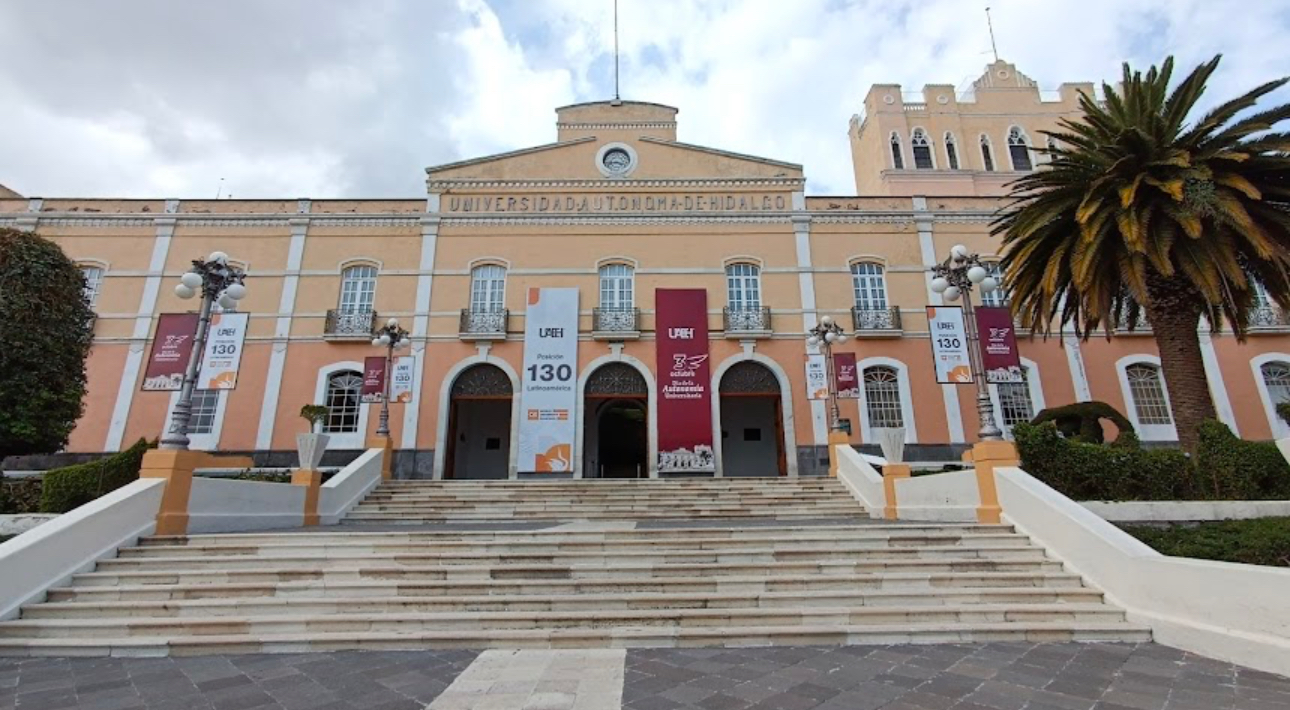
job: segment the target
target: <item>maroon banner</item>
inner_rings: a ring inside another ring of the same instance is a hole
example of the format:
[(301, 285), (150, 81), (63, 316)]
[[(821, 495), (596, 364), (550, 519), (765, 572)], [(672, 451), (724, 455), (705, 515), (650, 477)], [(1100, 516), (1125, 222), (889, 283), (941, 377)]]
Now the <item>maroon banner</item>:
[(978, 307), (975, 311), (976, 326), (981, 347), (982, 367), (989, 383), (1018, 383), (1023, 381), (1023, 374), (1015, 332), (1015, 325), (1009, 309), (1001, 307)]
[(715, 471), (713, 442), (706, 290), (700, 289), (656, 289), (657, 370), (659, 379), (658, 414), (658, 468), (659, 472), (680, 471)]
[(368, 403), (378, 403), (383, 400), (385, 389), (386, 365), (386, 358), (382, 356), (366, 357), (364, 363), (364, 372), (361, 393), (361, 402)]
[(852, 353), (834, 353), (834, 368), (835, 390), (839, 399), (860, 399), (860, 385), (857, 370), (856, 354)]
[(196, 313), (163, 314), (159, 317), (142, 386), (142, 391), (177, 391), (181, 389), (185, 372), (192, 355), (193, 345), (199, 317)]

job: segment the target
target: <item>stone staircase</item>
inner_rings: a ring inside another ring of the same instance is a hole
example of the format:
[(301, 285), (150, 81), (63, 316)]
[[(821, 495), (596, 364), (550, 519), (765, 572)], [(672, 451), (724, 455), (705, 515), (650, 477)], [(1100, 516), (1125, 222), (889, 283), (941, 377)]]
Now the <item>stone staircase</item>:
[(442, 483), (389, 482), (372, 493), (342, 526), (307, 531), (148, 538), (49, 593), (47, 601), (25, 607), (19, 620), (0, 623), (0, 655), (143, 655), (436, 648), (609, 647), (1037, 641), (1143, 641), (1150, 635), (1011, 527), (968, 524), (896, 524), (871, 521), (836, 480), (800, 480)]

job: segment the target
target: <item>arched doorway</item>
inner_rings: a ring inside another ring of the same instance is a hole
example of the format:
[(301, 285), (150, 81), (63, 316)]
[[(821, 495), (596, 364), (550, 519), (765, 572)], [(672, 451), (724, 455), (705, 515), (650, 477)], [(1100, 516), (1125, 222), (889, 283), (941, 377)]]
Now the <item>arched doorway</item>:
[(761, 477), (786, 476), (788, 471), (782, 414), (780, 385), (774, 373), (764, 365), (750, 360), (735, 363), (722, 376), (719, 385), (719, 408), (722, 455), (722, 475), (726, 477)]
[(648, 477), (648, 385), (639, 371), (627, 364), (615, 362), (598, 367), (588, 378), (585, 386), (584, 447), (583, 477), (591, 478), (627, 478)]
[(445, 478), (460, 479), (504, 479), (508, 477), (512, 399), (514, 395), (510, 379), (504, 371), (494, 365), (476, 364), (461, 372), (453, 382), (450, 393), (448, 424), (446, 439)]

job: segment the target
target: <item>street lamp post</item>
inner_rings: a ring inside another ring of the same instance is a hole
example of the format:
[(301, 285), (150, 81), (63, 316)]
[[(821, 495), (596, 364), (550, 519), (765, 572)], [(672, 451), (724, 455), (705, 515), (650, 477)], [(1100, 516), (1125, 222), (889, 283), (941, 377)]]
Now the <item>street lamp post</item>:
[(963, 298), (963, 308), (969, 355), (969, 361), (977, 391), (977, 406), (980, 422), (979, 439), (983, 441), (998, 441), (1003, 439), (1001, 429), (997, 426), (983, 363), (979, 333), (975, 321), (971, 293), (974, 287), (979, 288), (982, 294), (990, 293), (999, 287), (999, 283), (982, 264), (978, 254), (970, 254), (966, 246), (956, 244), (944, 262), (933, 267), (934, 276), (930, 284), (932, 291), (941, 294), (945, 300), (953, 302)]
[(819, 319), (818, 324), (807, 332), (807, 346), (822, 348), (826, 364), (826, 375), (830, 406), (829, 419), (829, 427), (831, 432), (842, 431), (840, 412), (834, 376), (834, 364), (830, 348), (835, 344), (843, 344), (849, 339), (844, 331), (831, 316), (825, 315)]
[(178, 401), (174, 409), (169, 430), (158, 444), (160, 449), (187, 450), (190, 444), (188, 433), (191, 416), (192, 396), (202, 361), (212, 308), (217, 301), (223, 309), (231, 309), (246, 296), (243, 271), (229, 265), (227, 254), (216, 250), (205, 259), (192, 260), (192, 270), (183, 274), (174, 292), (182, 299), (190, 299), (200, 293), (202, 299), (199, 311), (199, 320)]
[(389, 438), (390, 434), (389, 425), (389, 403), (393, 370), (393, 356), (395, 349), (401, 349), (410, 346), (409, 332), (401, 327), (396, 318), (390, 318), (385, 325), (376, 331), (372, 342), (373, 346), (386, 348), (386, 355), (384, 385), (379, 423), (376, 435)]

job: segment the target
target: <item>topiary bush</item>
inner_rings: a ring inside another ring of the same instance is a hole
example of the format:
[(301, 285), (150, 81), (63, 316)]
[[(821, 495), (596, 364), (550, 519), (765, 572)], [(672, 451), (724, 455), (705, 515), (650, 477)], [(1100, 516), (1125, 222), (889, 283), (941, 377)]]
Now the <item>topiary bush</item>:
[(1193, 526), (1173, 526), (1165, 528), (1146, 526), (1124, 526), (1125, 531), (1163, 554), (1174, 556), (1283, 567), (1290, 566), (1290, 518), (1264, 518), (1203, 523)]
[(131, 447), (118, 453), (93, 462), (50, 470), (45, 473), (42, 487), (41, 512), (62, 514), (138, 479), (143, 455), (155, 445), (142, 438)]
[(64, 447), (81, 411), (86, 388), (85, 362), (91, 345), (94, 315), (83, 295), (85, 280), (80, 270), (55, 243), (30, 233), (0, 227), (0, 443), (0, 462), (7, 456), (54, 452)]
[(38, 477), (15, 479), (0, 479), (0, 514), (23, 514), (40, 512), (40, 508), (42, 489), (42, 482)]
[(1290, 466), (1274, 443), (1245, 441), (1234, 435), (1225, 424), (1214, 420), (1206, 420), (1201, 424), (1196, 459), (1196, 482), (1204, 497), (1219, 500), (1290, 500)]
[(1081, 442), (1063, 437), (1053, 421), (1038, 425), (1018, 424), (1013, 430), (1024, 470), (1074, 500), (1179, 500), (1193, 497), (1189, 461), (1184, 453), (1174, 449), (1143, 449), (1136, 445), (1136, 437), (1130, 437), (1123, 442), (1108, 446)]
[(1088, 443), (1099, 444), (1104, 443), (1104, 436), (1101, 420), (1105, 419), (1110, 421), (1117, 427), (1120, 436), (1134, 432), (1134, 427), (1128, 419), (1108, 403), (1097, 401), (1074, 403), (1042, 410), (1030, 423), (1034, 425), (1039, 425), (1050, 421), (1054, 422), (1058, 430), (1065, 438)]

